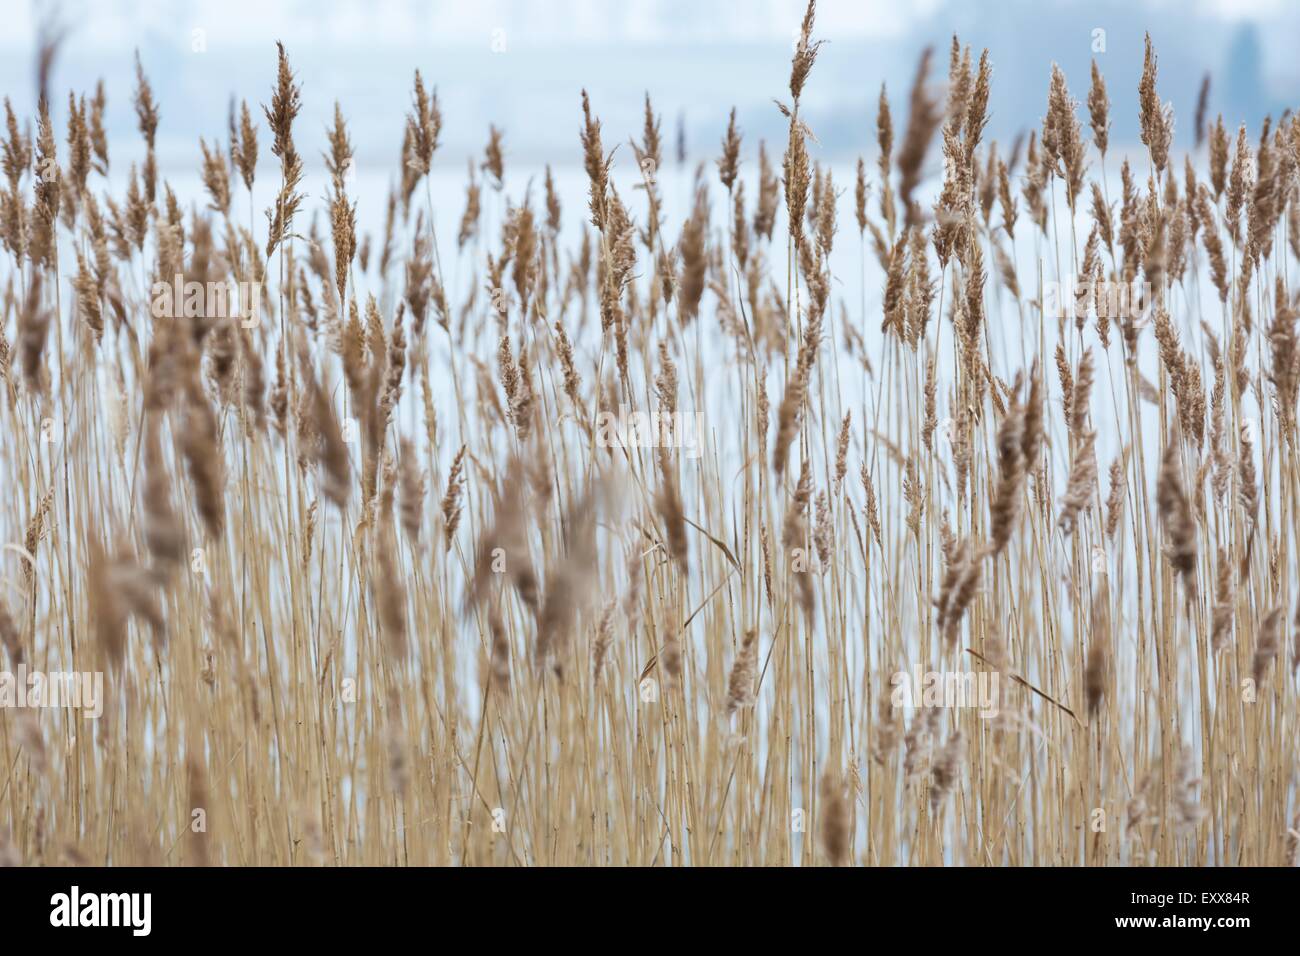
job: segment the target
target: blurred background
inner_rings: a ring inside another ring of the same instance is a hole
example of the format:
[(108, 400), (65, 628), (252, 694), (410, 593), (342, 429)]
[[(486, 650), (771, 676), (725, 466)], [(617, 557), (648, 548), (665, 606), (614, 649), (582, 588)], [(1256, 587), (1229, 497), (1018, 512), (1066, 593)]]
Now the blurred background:
[[(785, 126), (771, 100), (785, 95), (789, 59), (804, 0), (621, 0), (490, 0), (486, 2), (202, 0), (116, 2), (3, 0), (5, 30), (0, 32), (0, 82), (20, 116), (34, 112), (37, 38), (42, 28), (65, 35), (52, 78), (61, 121), (68, 90), (90, 91), (101, 76), (107, 82), (109, 135), (118, 141), (137, 138), (130, 94), (137, 48), (160, 103), (159, 161), (163, 172), (195, 167), (198, 137), (222, 139), (232, 93), (255, 107), (270, 97), (277, 38), (285, 43), (305, 91), (298, 146), (309, 164), (318, 164), (335, 98), (341, 101), (352, 130), (359, 165), (394, 169), (414, 69), (437, 86), (445, 117), (441, 163), (463, 170), (467, 156), (480, 156), (490, 121), (506, 131), (507, 164), (578, 163), (579, 94), (585, 86), (613, 144), (639, 132), (646, 92), (663, 115), (666, 152), (691, 164), (714, 156), (732, 104), (749, 145), (781, 140)], [(805, 114), (820, 143), (821, 161), (844, 162), (874, 151), (874, 122), (880, 83), (888, 84), (895, 111), (901, 113), (918, 54), (927, 44), (938, 47), (940, 77), (953, 31), (976, 50), (988, 46), (995, 71), (989, 136), (1009, 143), (1045, 106), (1049, 64), (1059, 62), (1077, 99), (1086, 96), (1090, 59), (1097, 58), (1111, 91), (1114, 145), (1136, 142), (1136, 98), (1144, 33), (1150, 31), (1159, 55), (1160, 91), (1179, 116), (1176, 146), (1189, 144), (1196, 98), (1206, 69), (1212, 76), (1208, 115), (1253, 124), (1300, 101), (1300, 4), (1276, 0), (915, 0), (821, 0), (816, 33), (827, 41), (805, 96)]]

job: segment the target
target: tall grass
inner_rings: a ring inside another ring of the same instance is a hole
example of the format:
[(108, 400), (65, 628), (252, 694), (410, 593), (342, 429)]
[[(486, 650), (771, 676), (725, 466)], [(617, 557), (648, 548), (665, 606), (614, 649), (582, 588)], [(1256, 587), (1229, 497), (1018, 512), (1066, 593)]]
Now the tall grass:
[[(882, 89), (875, 140), (851, 184), (834, 180), (800, 106), (820, 49), (810, 2), (781, 102), (789, 138), (754, 148), (732, 118), (715, 165), (701, 166), (685, 222), (668, 222), (658, 176), (666, 164), (653, 102), (630, 143), (637, 190), (617, 189), (632, 164), (583, 92), (580, 148), (590, 188), (581, 209), (547, 177), (511, 194), (506, 133), (493, 127), (483, 160), (471, 162), (464, 214), (434, 205), (429, 173), (444, 162), (438, 96), (416, 72), (383, 233), (360, 235), (345, 103), (324, 143), (330, 194), (305, 197), (301, 89), (283, 46), (267, 106), (232, 113), (228, 142), (199, 144), (207, 207), (186, 209), (157, 171), (153, 137), (164, 116), (140, 65), (134, 95), (143, 147), (109, 165), (103, 91), (69, 97), (67, 130), (55, 131), (45, 82), (34, 128), (8, 109), (1, 224), (7, 262), (0, 357), (0, 483), (5, 489), (0, 634), (8, 667), (105, 673), (103, 717), (65, 709), (0, 708), (0, 859), (17, 863), (618, 865), (1279, 864), (1297, 860), (1295, 673), (1300, 651), (1295, 585), (1300, 469), (1295, 457), (1299, 297), (1288, 275), (1300, 253), (1300, 118), (1240, 131), (1197, 115), (1195, 153), (1179, 165), (1150, 42), (1140, 90), (1143, 152), (1108, 161), (1109, 97), (1094, 66), (1086, 131), (1064, 74), (1052, 71), (1041, 128), (1008, 150), (984, 138), (992, 66), (953, 39), (946, 84), (928, 51), (904, 100)], [(897, 673), (997, 676), (998, 709), (899, 706)], [(828, 265), (838, 243), (882, 275), (879, 306), (846, 294)], [(238, 302), (158, 298), (178, 274), (188, 283), (244, 283)], [(611, 429), (633, 412), (704, 424), (695, 446), (667, 428)], [(1049, 284), (1075, 280), (1100, 292), (1062, 314), (1050, 308)], [(1107, 305), (1104, 293), (1147, 288), (1143, 311)], [(564, 219), (585, 219), (579, 245), (561, 242)]]

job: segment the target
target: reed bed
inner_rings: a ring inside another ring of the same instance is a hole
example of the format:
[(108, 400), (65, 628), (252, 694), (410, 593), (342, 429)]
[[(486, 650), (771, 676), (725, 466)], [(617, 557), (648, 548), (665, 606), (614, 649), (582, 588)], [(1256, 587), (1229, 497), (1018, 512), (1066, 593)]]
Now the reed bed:
[[(17, 864), (340, 865), (1278, 865), (1298, 862), (1296, 670), (1300, 662), (1300, 472), (1296, 443), (1300, 116), (1249, 129), (1197, 111), (1194, 150), (1179, 162), (1149, 38), (1140, 89), (1142, 152), (1114, 155), (1105, 78), (1095, 64), (1083, 104), (1056, 68), (1047, 80), (1045, 118), (1009, 148), (984, 137), (993, 71), (988, 52), (926, 51), (909, 91), (884, 90), (853, 182), (835, 180), (800, 106), (821, 49), (810, 2), (786, 82), (772, 82), (789, 137), (756, 145), (731, 117), (713, 161), (699, 166), (688, 217), (668, 222), (657, 174), (665, 167), (659, 115), (647, 95), (643, 130), (609, 130), (585, 92), (555, 110), (575, 124), (587, 195), (562, 196), (552, 175), (510, 189), (508, 132), (492, 127), (459, 209), (436, 208), (429, 173), (443, 164), (441, 103), (429, 78), (415, 72), (409, 104), (393, 108), (394, 178), (381, 232), (359, 230), (353, 157), (344, 103), (324, 141), (295, 121), (310, 87), (280, 46), (265, 104), (240, 104), (221, 138), (197, 144), (205, 203), (183, 203), (159, 171), (153, 142), (166, 110), (137, 58), (133, 97), (142, 141), (127, 157), (108, 156), (104, 88), (68, 95), (66, 129), (55, 130), (47, 75), (33, 119), (6, 105), (0, 226), (5, 251), (0, 349), (0, 635), (6, 667), (104, 674), (103, 714), (93, 721), (73, 708), (0, 708), (0, 860)], [(932, 672), (996, 685), (997, 708), (900, 706), (897, 675)], [(828, 264), (837, 243), (881, 277), (879, 298), (850, 300)], [(324, 152), (329, 195), (304, 196), (305, 155)], [(1096, 291), (1053, 309), (1049, 287), (1071, 282)], [(1102, 292), (1144, 290), (1142, 309), (1108, 305)]]

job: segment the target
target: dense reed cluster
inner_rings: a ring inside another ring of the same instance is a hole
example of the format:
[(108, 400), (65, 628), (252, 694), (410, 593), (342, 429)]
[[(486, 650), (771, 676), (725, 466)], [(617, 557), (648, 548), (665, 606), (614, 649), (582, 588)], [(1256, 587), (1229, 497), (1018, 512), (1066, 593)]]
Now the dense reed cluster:
[[(946, 73), (927, 50), (902, 101), (884, 88), (852, 182), (823, 161), (801, 103), (822, 49), (810, 1), (778, 108), (788, 124), (784, 143), (748, 143), (733, 109), (714, 162), (699, 165), (685, 218), (667, 219), (661, 120), (647, 94), (644, 127), (621, 145), (585, 92), (570, 103), (588, 194), (564, 196), (551, 169), (513, 192), (507, 132), (491, 126), (483, 156), (470, 161), (463, 209), (435, 205), (431, 171), (446, 164), (438, 93), (417, 70), (405, 116), (394, 109), (394, 177), (381, 231), (363, 232), (345, 104), (337, 104), (323, 146), (295, 121), (308, 94), (282, 45), (266, 105), (232, 108), (226, 134), (197, 144), (205, 205), (180, 199), (154, 158), (165, 107), (137, 57), (134, 102), (142, 143), (127, 157), (109, 156), (104, 88), (67, 95), (66, 129), (55, 129), (46, 49), (34, 123), (6, 103), (0, 226), (5, 256), (0, 344), (0, 641), (6, 668), (104, 673), (103, 709), (0, 708), (0, 861), (12, 863), (621, 865), (896, 864), (1285, 864), (1300, 857), (1295, 695), (1300, 653), (1300, 463), (1297, 452), (1300, 115), (1240, 128), (1197, 109), (1194, 150), (1180, 163), (1149, 37), (1139, 91), (1142, 148), (1116, 156), (1106, 83), (1096, 63), (1082, 108), (1060, 68), (1047, 79), (1045, 117), (1007, 149), (985, 137), (994, 67), (953, 38)], [(993, 708), (900, 705), (899, 677), (933, 672), (997, 689)], [(829, 265), (837, 243), (860, 257), (863, 294), (854, 302)], [(305, 156), (323, 152), (329, 193), (307, 196)]]

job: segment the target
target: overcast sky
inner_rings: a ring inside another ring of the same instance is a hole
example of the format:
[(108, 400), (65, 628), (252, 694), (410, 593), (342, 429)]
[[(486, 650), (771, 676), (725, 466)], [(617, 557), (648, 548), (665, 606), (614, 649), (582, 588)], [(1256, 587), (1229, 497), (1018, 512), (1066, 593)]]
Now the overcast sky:
[[(189, 47), (191, 29), (204, 29), (209, 44), (262, 45), (269, 37), (291, 42), (329, 41), (389, 45), (489, 43), (493, 29), (503, 29), (527, 43), (658, 41), (703, 35), (719, 39), (769, 39), (791, 35), (802, 14), (805, 0), (727, 0), (721, 3), (692, 0), (485, 0), (478, 2), (411, 0), (150, 0), (65, 0), (59, 5), (65, 21), (77, 27), (71, 44), (86, 48), (134, 47), (144, 36)], [(911, 19), (927, 17), (939, 5), (937, 0), (822, 0), (818, 5), (818, 30), (827, 36), (887, 36), (905, 31)], [(1190, 7), (1233, 19), (1272, 16), (1286, 9), (1286, 0), (1155, 0), (1173, 13)], [(0, 0), (6, 29), (0, 32), (0, 50), (29, 51), (39, 10), (50, 4), (17, 0)]]
[[(751, 147), (784, 128), (771, 100), (783, 94), (790, 52), (806, 0), (370, 0), (97, 0), (0, 0), (6, 28), (0, 32), (0, 89), (24, 115), (32, 110), (37, 25), (54, 7), (67, 32), (53, 75), (55, 122), (60, 121), (68, 90), (89, 91), (101, 77), (107, 83), (109, 140), (123, 139), (126, 157), (138, 145), (131, 100), (133, 52), (138, 48), (162, 110), (158, 158), (165, 168), (192, 168), (199, 138), (223, 139), (230, 97), (247, 100), (254, 109), (267, 98), (274, 76), (274, 41), (283, 40), (305, 91), (300, 127), (305, 142), (321, 141), (337, 98), (352, 128), (360, 165), (392, 166), (415, 68), (437, 87), (444, 106), (446, 156), (458, 166), (485, 141), (490, 121), (506, 129), (508, 155), (525, 162), (574, 162), (579, 91), (585, 87), (615, 142), (640, 129), (644, 95), (650, 91), (671, 143), (680, 121), (694, 155), (714, 147), (733, 104)], [(1225, 54), (1234, 19), (1260, 20), (1261, 113), (1298, 99), (1300, 68), (1287, 42), (1300, 28), (1298, 5), (1277, 0), (819, 0), (815, 35), (828, 41), (805, 95), (805, 110), (827, 155), (855, 156), (869, 148), (880, 84), (886, 81), (895, 98), (905, 95), (923, 45), (946, 45), (955, 30), (966, 42), (989, 47), (995, 73), (990, 134), (1011, 138), (1042, 109), (1051, 62), (1060, 62), (1079, 98), (1085, 94), (1094, 27), (1108, 28), (1111, 44), (1102, 62), (1119, 116), (1114, 137), (1130, 137), (1143, 33), (1150, 29), (1160, 54), (1162, 93), (1187, 115), (1205, 69), (1215, 72), (1216, 94), (1226, 89)], [(319, 162), (319, 149), (306, 149), (309, 164)]]

